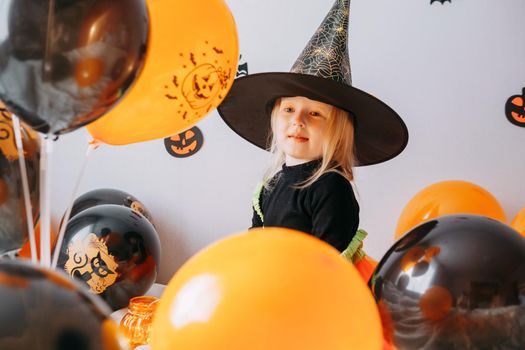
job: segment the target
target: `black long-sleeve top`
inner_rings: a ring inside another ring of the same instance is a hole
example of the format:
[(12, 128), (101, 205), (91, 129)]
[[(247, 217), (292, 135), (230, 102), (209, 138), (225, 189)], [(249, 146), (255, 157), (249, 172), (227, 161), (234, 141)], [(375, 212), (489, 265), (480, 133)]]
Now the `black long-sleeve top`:
[[(270, 191), (264, 189), (259, 200), (264, 218), (264, 226), (268, 227), (274, 226), (283, 227), (299, 230), (313, 235), (330, 244), (342, 252), (348, 245), (354, 236), (359, 224), (359, 206), (354, 194), (352, 186), (346, 178), (335, 172), (327, 172), (311, 185), (303, 189), (295, 188), (298, 184), (310, 177), (321, 163), (317, 160), (294, 166), (283, 166), (282, 170), (271, 180), (274, 184)], [(254, 209), (252, 221), (252, 227), (263, 227), (262, 221)]]

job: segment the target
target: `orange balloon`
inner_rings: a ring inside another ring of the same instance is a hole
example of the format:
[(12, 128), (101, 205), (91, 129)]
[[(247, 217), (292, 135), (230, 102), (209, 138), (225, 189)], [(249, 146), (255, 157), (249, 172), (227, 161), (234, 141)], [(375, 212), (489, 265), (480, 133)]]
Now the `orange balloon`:
[[(31, 255), (30, 242), (28, 239), (27, 241), (22, 247), (18, 253), (18, 257), (24, 259), (31, 259)], [(40, 220), (36, 220), (34, 231), (35, 233), (35, 238), (37, 254), (37, 259), (40, 259)], [(58, 236), (56, 232), (51, 232), (51, 251), (53, 255), (53, 248), (55, 245), (57, 237)]]
[(416, 226), (424, 222), (440, 216), (452, 214), (474, 214), (486, 216), (500, 221), (506, 224), (507, 218), (501, 206), (494, 196), (481, 187), (470, 182), (454, 180), (435, 183), (423, 189), (410, 200), (402, 212), (398, 221), (394, 238), (399, 239), (402, 235)]
[(143, 70), (125, 98), (102, 118), (88, 125), (87, 129), (95, 139), (113, 145), (121, 145), (167, 137), (188, 129), (204, 117), (221, 103), (233, 83), (237, 67), (239, 54), (237, 33), (234, 20), (224, 0), (148, 0), (151, 23), (149, 46)]
[(518, 231), (521, 235), (525, 237), (525, 207), (523, 207), (514, 218), (511, 223), (511, 227)]
[(169, 283), (161, 299), (155, 314), (152, 330), (151, 350), (194, 349), (213, 349), (236, 350), (257, 349), (288, 350), (292, 349), (313, 350), (381, 349), (383, 344), (381, 324), (378, 310), (372, 295), (354, 267), (332, 247), (312, 236), (282, 228), (266, 228), (253, 230), (224, 239), (203, 250), (182, 266)]

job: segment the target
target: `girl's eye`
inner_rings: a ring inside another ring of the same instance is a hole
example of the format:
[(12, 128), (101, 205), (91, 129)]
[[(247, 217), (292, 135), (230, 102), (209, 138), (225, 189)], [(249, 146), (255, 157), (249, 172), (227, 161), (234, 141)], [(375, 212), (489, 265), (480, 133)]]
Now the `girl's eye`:
[(310, 112), (310, 115), (314, 117), (322, 117), (322, 114), (318, 112), (314, 111)]
[(284, 112), (288, 112), (289, 113), (293, 112), (293, 108), (289, 107), (284, 107), (283, 110)]

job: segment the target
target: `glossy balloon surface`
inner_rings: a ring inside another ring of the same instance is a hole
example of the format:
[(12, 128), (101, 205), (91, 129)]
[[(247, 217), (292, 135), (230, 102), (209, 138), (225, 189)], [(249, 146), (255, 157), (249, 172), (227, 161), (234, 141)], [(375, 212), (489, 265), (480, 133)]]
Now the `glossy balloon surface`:
[(410, 231), (390, 249), (380, 261), (370, 282), (371, 288), (380, 309), (386, 336), (398, 349), (491, 349), (495, 348), (514, 349), (525, 348), (525, 285), (525, 240), (514, 230), (501, 222), (481, 216), (469, 215), (449, 215), (432, 220), (418, 226)]
[(145, 0), (3, 0), (6, 11), (0, 12), (0, 23), (7, 23), (7, 32), (0, 39), (0, 97), (9, 109), (37, 131), (50, 134), (58, 134), (68, 132), (91, 122), (103, 115), (123, 96), (141, 69), (146, 49), (149, 22)]
[(82, 195), (75, 200), (71, 211), (70, 218), (72, 218), (77, 214), (85, 210), (95, 206), (107, 204), (112, 204), (125, 206), (137, 211), (146, 217), (152, 223), (152, 217), (150, 213), (138, 199), (132, 195), (126, 192), (120, 190), (108, 188), (103, 188), (90, 191)]
[(91, 292), (101, 297), (115, 310), (125, 307), (132, 297), (143, 295), (156, 280), (160, 261), (160, 241), (157, 233), (152, 225), (144, 216), (129, 208), (122, 206), (108, 204), (94, 207), (85, 210), (78, 214), (69, 222), (65, 232), (64, 239), (60, 252), (57, 267), (85, 283)]
[(419, 191), (405, 206), (398, 220), (395, 236), (397, 240), (404, 234), (421, 223), (444, 215), (457, 214), (470, 214), (481, 215), (495, 219), (500, 221), (506, 224), (507, 219), (504, 210), (496, 198), (489, 192), (480, 186), (466, 181), (456, 180), (448, 180), (435, 183)]
[(120, 350), (118, 327), (110, 317), (110, 310), (106, 304), (96, 297), (92, 295), (81, 285), (73, 281), (62, 273), (43, 269), (18, 261), (10, 261), (2, 260), (0, 264), (0, 303), (2, 312), (0, 312), (0, 349), (7, 350), (25, 350), (29, 349), (52, 350), (78, 349), (85, 350)]
[(259, 349), (286, 350), (295, 349), (308, 350), (331, 349), (381, 349), (382, 339), (379, 315), (371, 294), (356, 269), (331, 246), (309, 235), (286, 229), (269, 227), (264, 229), (255, 229), (242, 234), (226, 238), (204, 249), (182, 266), (169, 283), (161, 298), (154, 317), (151, 346), (153, 350), (184, 349), (226, 349), (230, 350)]
[[(16, 145), (12, 116), (0, 102), (0, 254), (20, 249), (28, 239), (28, 230), (22, 183), (22, 177), (19, 163), (20, 159)], [(40, 147), (39, 136), (27, 126), (22, 124), (21, 133), (24, 153), (23, 160), (26, 164), (30, 197), (30, 201), (32, 205), (32, 215), (35, 223), (38, 217), (39, 210), (39, 177)]]

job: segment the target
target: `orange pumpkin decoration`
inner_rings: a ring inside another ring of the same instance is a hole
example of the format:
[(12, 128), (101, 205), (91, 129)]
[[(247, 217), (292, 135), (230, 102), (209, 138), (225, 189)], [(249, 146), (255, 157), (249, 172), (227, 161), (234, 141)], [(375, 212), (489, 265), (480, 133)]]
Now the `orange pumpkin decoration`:
[(170, 137), (165, 139), (164, 141), (167, 152), (174, 157), (179, 158), (185, 158), (190, 156), (194, 154), (199, 151), (202, 146), (203, 142), (203, 135), (198, 127), (192, 127), (192, 128), (181, 133)]
[(514, 95), (509, 98), (506, 103), (505, 108), (506, 115), (508, 120), (512, 123), (521, 127), (525, 127), (525, 88), (522, 89), (522, 95)]

